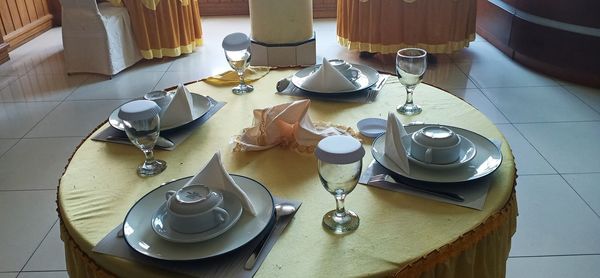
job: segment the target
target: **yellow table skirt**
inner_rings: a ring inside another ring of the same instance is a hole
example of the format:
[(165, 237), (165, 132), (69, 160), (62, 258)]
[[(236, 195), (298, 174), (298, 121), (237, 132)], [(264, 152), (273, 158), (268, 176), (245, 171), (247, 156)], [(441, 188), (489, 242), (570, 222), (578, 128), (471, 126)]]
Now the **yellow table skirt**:
[(431, 53), (451, 53), (468, 46), (475, 38), (476, 0), (416, 0), (412, 1), (390, 0), (337, 0), (337, 31), (338, 41), (341, 45), (353, 50), (377, 53), (396, 53), (399, 49), (409, 47), (421, 47)]
[[(344, 236), (333, 235), (323, 230), (321, 220), (323, 214), (335, 207), (335, 200), (322, 186), (318, 178), (315, 156), (280, 148), (257, 152), (232, 152), (231, 138), (252, 123), (252, 109), (293, 101), (293, 97), (275, 95), (275, 82), (295, 72), (289, 70), (274, 70), (254, 83), (255, 92), (240, 97), (232, 94), (229, 87), (217, 87), (200, 82), (187, 86), (193, 92), (209, 96), (228, 103), (174, 151), (157, 151), (156, 156), (167, 161), (168, 169), (156, 177), (140, 178), (135, 173), (136, 166), (143, 160), (142, 152), (130, 146), (85, 140), (73, 155), (59, 184), (58, 203), (61, 225), (61, 236), (65, 244), (68, 271), (71, 277), (171, 277), (175, 274), (122, 259), (90, 252), (94, 245), (123, 220), (128, 210), (139, 198), (166, 181), (194, 174), (217, 150), (221, 150), (224, 165), (229, 172), (249, 176), (265, 184), (273, 194), (286, 198), (302, 200), (303, 205), (257, 272), (256, 277), (337, 277), (360, 276), (436, 277), (504, 277), (511, 237), (515, 231), (517, 208), (514, 192), (516, 169), (509, 145), (495, 126), (476, 109), (459, 99), (437, 88), (422, 83), (415, 91), (415, 102), (423, 106), (424, 112), (418, 116), (402, 117), (403, 122), (417, 121), (446, 124), (465, 128), (502, 141), (503, 163), (490, 178), (491, 185), (484, 209), (480, 211), (360, 185), (347, 198), (346, 206), (360, 215), (361, 223), (357, 231)], [(312, 101), (309, 113), (313, 120), (355, 127), (357, 120), (367, 117), (384, 117), (405, 99), (404, 88), (391, 77), (375, 103), (368, 104), (320, 102)], [(364, 159), (365, 168), (373, 159), (370, 153), (372, 139), (362, 138), (367, 154)]]

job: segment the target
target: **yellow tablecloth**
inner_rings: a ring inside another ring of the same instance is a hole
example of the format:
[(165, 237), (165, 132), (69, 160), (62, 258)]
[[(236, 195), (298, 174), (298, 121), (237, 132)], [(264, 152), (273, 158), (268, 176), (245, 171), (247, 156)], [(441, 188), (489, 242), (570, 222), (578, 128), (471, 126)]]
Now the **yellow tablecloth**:
[[(257, 152), (231, 152), (230, 138), (251, 125), (253, 109), (288, 102), (296, 98), (274, 95), (276, 81), (290, 75), (295, 70), (274, 70), (254, 83), (255, 92), (240, 97), (232, 94), (229, 87), (217, 87), (201, 82), (187, 86), (193, 92), (206, 95), (228, 103), (173, 152), (157, 151), (156, 156), (169, 162), (166, 171), (156, 177), (140, 178), (134, 172), (143, 157), (140, 151), (130, 146), (85, 140), (73, 156), (60, 182), (58, 193), (58, 203), (61, 222), (61, 235), (65, 243), (68, 270), (71, 277), (102, 277), (114, 274), (124, 277), (170, 277), (174, 274), (118, 258), (90, 252), (94, 245), (123, 220), (130, 207), (142, 196), (166, 181), (194, 174), (217, 150), (221, 150), (224, 164), (230, 173), (246, 175), (264, 183), (274, 195), (304, 201), (302, 207), (272, 250), (257, 273), (256, 277), (337, 277), (360, 276), (444, 277), (504, 277), (506, 260), (510, 249), (510, 239), (516, 228), (516, 203), (514, 193), (516, 170), (510, 148), (502, 135), (490, 121), (473, 107), (442, 90), (423, 84), (418, 86), (415, 93), (415, 102), (424, 106), (424, 112), (418, 116), (401, 118), (406, 122), (419, 121), (452, 125), (469, 129), (488, 137), (502, 140), (503, 163), (491, 177), (490, 191), (483, 210), (479, 211), (360, 185), (348, 196), (346, 206), (361, 217), (359, 230), (344, 236), (337, 236), (324, 231), (321, 225), (322, 215), (335, 207), (335, 200), (322, 186), (318, 177), (314, 155), (278, 148)], [(369, 104), (321, 102), (313, 101), (309, 112), (312, 120), (352, 126), (360, 119), (367, 117), (384, 117), (405, 99), (404, 90), (395, 78), (390, 78), (376, 102)], [(365, 168), (373, 159), (370, 154), (371, 139), (363, 138), (367, 154), (364, 159)]]
[(352, 50), (385, 53), (394, 53), (401, 48), (412, 47), (420, 47), (431, 53), (450, 53), (468, 46), (475, 38), (476, 0), (344, 0), (337, 0), (337, 27), (338, 43)]

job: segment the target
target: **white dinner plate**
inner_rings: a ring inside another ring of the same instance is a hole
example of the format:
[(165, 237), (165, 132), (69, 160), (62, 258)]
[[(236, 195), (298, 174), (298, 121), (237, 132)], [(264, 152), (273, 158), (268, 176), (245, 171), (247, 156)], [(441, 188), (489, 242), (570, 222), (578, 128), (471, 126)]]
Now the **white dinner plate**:
[[(475, 146), (477, 150), (474, 158), (459, 167), (445, 168), (438, 168), (424, 167), (413, 160), (409, 158), (410, 168), (410, 173), (406, 173), (384, 154), (385, 144), (385, 136), (380, 136), (373, 141), (372, 154), (376, 161), (389, 170), (400, 175), (413, 180), (419, 181), (441, 183), (452, 183), (469, 181), (484, 177), (494, 172), (500, 165), (502, 161), (502, 155), (499, 149), (488, 139), (474, 132), (457, 127), (445, 126), (457, 134), (469, 139)], [(423, 124), (417, 124), (405, 126), (407, 133), (411, 133), (429, 125)]]
[(220, 206), (230, 214), (228, 220), (221, 223), (215, 227), (199, 233), (181, 233), (173, 229), (167, 224), (168, 222), (169, 215), (166, 208), (166, 200), (160, 207), (151, 221), (152, 227), (155, 232), (164, 239), (175, 242), (188, 243), (205, 241), (216, 237), (222, 234), (234, 226), (242, 214), (242, 208), (241, 201), (234, 195), (228, 192), (223, 192), (223, 204)]
[(358, 78), (352, 82), (356, 85), (356, 89), (347, 90), (343, 91), (320, 91), (310, 90), (303, 86), (306, 79), (309, 76), (318, 69), (322, 65), (318, 64), (320, 65), (315, 65), (302, 69), (292, 76), (292, 83), (297, 87), (301, 89), (309, 92), (318, 93), (325, 93), (329, 94), (336, 93), (351, 93), (363, 90), (372, 86), (379, 80), (379, 73), (372, 68), (364, 65), (352, 64), (352, 66), (360, 71)]
[[(201, 117), (209, 111), (212, 106), (211, 101), (207, 97), (197, 94), (191, 94), (192, 98), (192, 119), (188, 121), (168, 126), (161, 126), (161, 131), (177, 128), (184, 125), (196, 120)], [(110, 115), (108, 120), (111, 126), (124, 132), (124, 126), (122, 120), (118, 117), (119, 107), (113, 111)]]
[(166, 260), (179, 261), (202, 259), (213, 257), (235, 250), (249, 242), (261, 233), (274, 218), (274, 206), (273, 199), (269, 191), (260, 183), (247, 177), (236, 175), (231, 175), (234, 180), (249, 197), (257, 210), (257, 215), (253, 216), (244, 211), (235, 225), (222, 234), (210, 240), (191, 243), (178, 243), (165, 240), (155, 232), (151, 226), (152, 219), (158, 209), (164, 202), (166, 191), (176, 190), (184, 186), (191, 176), (166, 183), (145, 195), (130, 209), (124, 221), (123, 229), (126, 242), (133, 250), (150, 257)]
[[(459, 154), (459, 158), (455, 161), (451, 163), (445, 164), (436, 164), (424, 162), (415, 158), (410, 155), (411, 145), (405, 146), (407, 153), (408, 159), (415, 163), (427, 168), (440, 169), (446, 169), (455, 168), (460, 166), (470, 161), (475, 157), (477, 150), (475, 145), (468, 139), (461, 135), (457, 135), (461, 138)], [(411, 134), (408, 135), (411, 136)]]

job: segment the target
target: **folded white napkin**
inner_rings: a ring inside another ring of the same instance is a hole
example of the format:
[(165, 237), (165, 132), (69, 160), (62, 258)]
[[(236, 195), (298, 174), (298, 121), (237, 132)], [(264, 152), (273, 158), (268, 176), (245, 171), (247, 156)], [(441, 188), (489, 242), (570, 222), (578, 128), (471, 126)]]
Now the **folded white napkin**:
[(409, 164), (406, 149), (404, 145), (410, 143), (410, 138), (407, 133), (403, 125), (396, 115), (392, 112), (388, 113), (387, 127), (385, 136), (385, 141), (384, 154), (390, 159), (401, 169), (407, 173), (409, 173)]
[(342, 91), (354, 90), (358, 87), (342, 74), (336, 68), (332, 66), (326, 58), (323, 58), (323, 62), (321, 66), (317, 71), (306, 77), (303, 83), (303, 89), (310, 91), (327, 92), (334, 93)]
[(202, 169), (202, 170), (186, 183), (184, 186), (201, 184), (205, 185), (214, 190), (226, 191), (232, 193), (239, 198), (244, 209), (254, 216), (256, 216), (257, 212), (252, 202), (247, 195), (235, 182), (227, 172), (224, 167), (221, 160), (220, 152), (216, 152), (211, 159)]
[(176, 126), (182, 123), (190, 122), (193, 118), (192, 110), (193, 100), (191, 94), (186, 87), (181, 84), (179, 84), (175, 94), (172, 98), (170, 104), (166, 107), (166, 111), (162, 112), (161, 126)]

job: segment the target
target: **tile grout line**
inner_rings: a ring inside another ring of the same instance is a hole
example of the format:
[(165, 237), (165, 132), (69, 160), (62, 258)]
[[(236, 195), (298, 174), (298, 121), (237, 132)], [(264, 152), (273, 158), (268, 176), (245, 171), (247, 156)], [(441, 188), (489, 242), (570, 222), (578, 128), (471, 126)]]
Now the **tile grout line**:
[(25, 262), (19, 271), (19, 272), (23, 272), (24, 268), (26, 267), (29, 262), (33, 257), (39, 248), (40, 248), (44, 241), (48, 236), (54, 227), (58, 222), (59, 220), (57, 219), (51, 226), (40, 241), (29, 257)]

